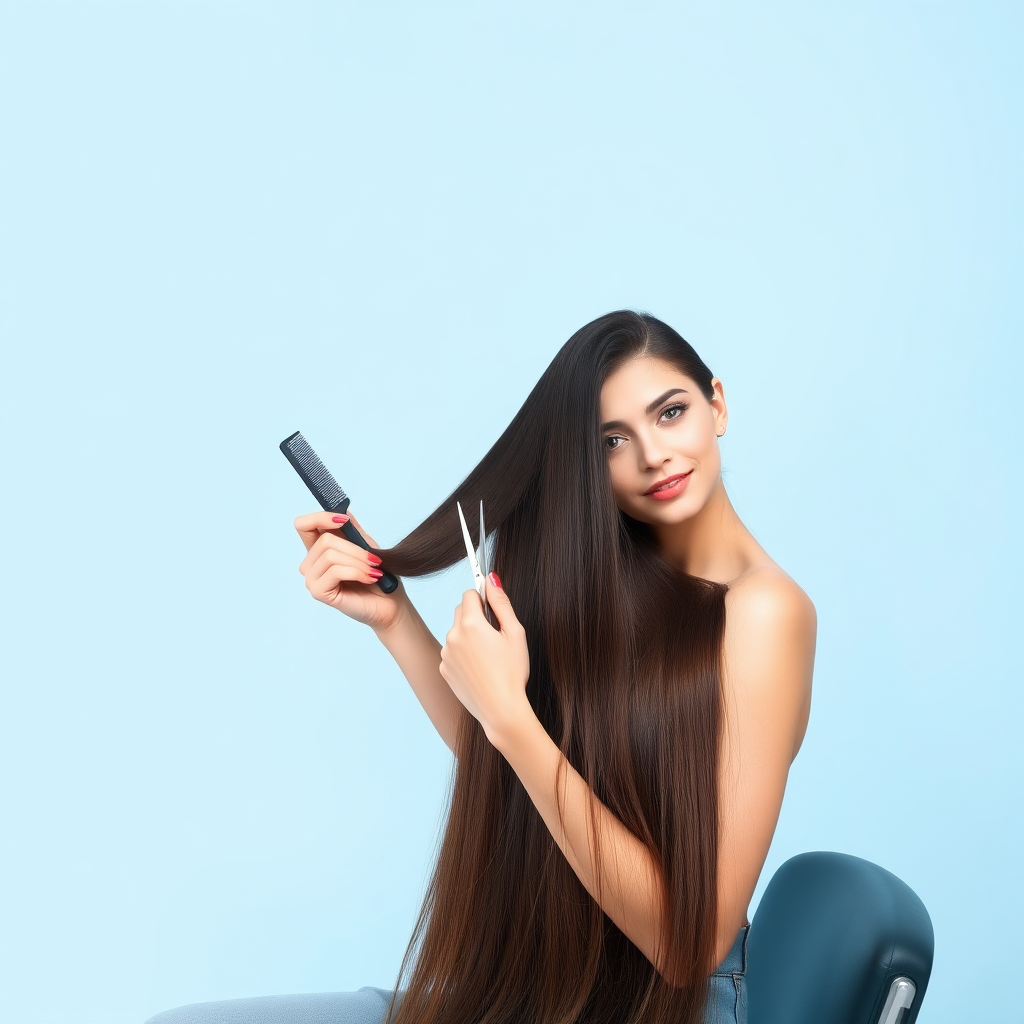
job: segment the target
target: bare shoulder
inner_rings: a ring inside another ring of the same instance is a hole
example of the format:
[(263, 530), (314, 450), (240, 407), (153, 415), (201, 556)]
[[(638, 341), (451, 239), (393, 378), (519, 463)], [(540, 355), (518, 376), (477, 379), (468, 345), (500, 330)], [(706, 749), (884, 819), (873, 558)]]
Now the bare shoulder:
[(726, 619), (723, 649), (723, 668), (727, 702), (735, 702), (740, 713), (746, 708), (770, 704), (781, 728), (791, 732), (794, 758), (804, 737), (809, 716), (817, 624), (816, 608), (806, 592), (776, 564), (770, 563), (754, 568), (732, 584), (726, 595)]
[(741, 925), (749, 920), (746, 912), (767, 856), (782, 806), (791, 765), (802, 742), (808, 724), (816, 626), (815, 607), (797, 583), (769, 559), (752, 560), (742, 576), (732, 581), (726, 594), (726, 617), (721, 670), (724, 720), (721, 736), (720, 789), (719, 913), (723, 929), (723, 949)]
[(816, 611), (810, 598), (791, 576), (774, 563), (767, 563), (752, 568), (737, 580), (730, 584), (726, 597), (727, 616), (731, 614), (734, 620), (749, 616), (795, 618), (806, 627), (816, 628)]

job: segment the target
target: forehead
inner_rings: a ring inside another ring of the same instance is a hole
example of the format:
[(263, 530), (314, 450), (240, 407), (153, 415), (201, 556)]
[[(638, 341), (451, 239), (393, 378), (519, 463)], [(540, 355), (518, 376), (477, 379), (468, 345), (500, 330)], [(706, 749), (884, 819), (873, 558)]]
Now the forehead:
[(663, 392), (674, 387), (684, 388), (691, 394), (696, 391), (696, 385), (691, 379), (670, 363), (656, 357), (644, 356), (628, 360), (606, 379), (601, 390), (601, 407), (603, 416), (632, 412), (634, 406), (642, 408)]

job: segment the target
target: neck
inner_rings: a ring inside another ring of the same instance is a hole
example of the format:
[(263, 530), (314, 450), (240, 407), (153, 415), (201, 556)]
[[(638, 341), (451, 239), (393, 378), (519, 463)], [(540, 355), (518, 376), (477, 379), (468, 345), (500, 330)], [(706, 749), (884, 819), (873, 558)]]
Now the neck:
[(740, 520), (730, 501), (719, 476), (714, 488), (703, 508), (694, 516), (676, 524), (653, 526), (659, 546), (667, 560), (688, 574), (717, 582), (731, 582), (745, 570), (747, 541), (753, 539)]

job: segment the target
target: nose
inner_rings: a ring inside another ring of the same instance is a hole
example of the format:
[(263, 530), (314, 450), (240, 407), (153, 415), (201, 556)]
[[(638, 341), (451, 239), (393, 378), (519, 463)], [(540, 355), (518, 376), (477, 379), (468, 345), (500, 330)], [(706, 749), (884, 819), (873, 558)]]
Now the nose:
[(639, 468), (645, 470), (656, 468), (665, 464), (671, 456), (666, 445), (655, 436), (641, 436), (637, 438), (636, 448)]

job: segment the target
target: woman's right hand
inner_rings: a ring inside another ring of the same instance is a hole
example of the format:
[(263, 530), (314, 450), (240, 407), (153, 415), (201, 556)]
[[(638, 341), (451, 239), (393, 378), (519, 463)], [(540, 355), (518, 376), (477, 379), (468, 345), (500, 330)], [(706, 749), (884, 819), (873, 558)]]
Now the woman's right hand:
[[(298, 568), (305, 578), (307, 588), (314, 598), (377, 630), (386, 629), (393, 625), (409, 598), (400, 579), (398, 589), (386, 595), (377, 585), (378, 576), (371, 575), (371, 570), (384, 568), (372, 564), (365, 549), (347, 539), (339, 530), (343, 524), (332, 521), (336, 513), (320, 511), (297, 517), (293, 523), (308, 552)], [(374, 539), (358, 522), (350, 511), (347, 516), (359, 532), (373, 547), (380, 547)]]

